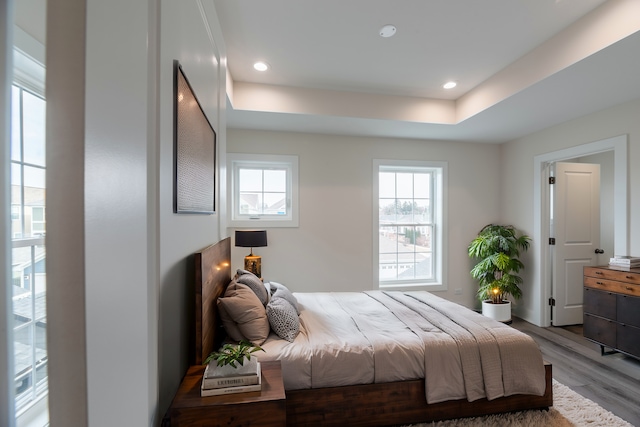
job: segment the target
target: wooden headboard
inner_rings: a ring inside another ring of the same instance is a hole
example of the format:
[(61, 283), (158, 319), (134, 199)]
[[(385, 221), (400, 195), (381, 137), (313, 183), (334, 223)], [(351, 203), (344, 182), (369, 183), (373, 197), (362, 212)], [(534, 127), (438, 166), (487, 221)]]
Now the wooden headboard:
[(224, 332), (217, 311), (217, 299), (223, 295), (231, 279), (231, 251), (230, 238), (226, 238), (200, 251), (195, 253), (195, 359), (194, 364), (200, 365), (209, 354), (219, 347), (224, 337)]

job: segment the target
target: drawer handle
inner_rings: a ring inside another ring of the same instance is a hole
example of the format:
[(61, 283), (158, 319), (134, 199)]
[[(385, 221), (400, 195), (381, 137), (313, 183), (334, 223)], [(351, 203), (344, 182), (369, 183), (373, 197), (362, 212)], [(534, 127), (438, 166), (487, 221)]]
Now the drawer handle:
[(600, 285), (604, 285), (604, 283), (602, 282), (598, 282), (600, 281), (596, 282), (596, 284)]
[(604, 273), (600, 271), (596, 271), (595, 274), (603, 275), (602, 274)]
[(624, 277), (627, 279), (633, 279), (633, 276), (630, 276), (628, 275)]
[(631, 291), (633, 290), (633, 288), (628, 286), (626, 286), (625, 289)]

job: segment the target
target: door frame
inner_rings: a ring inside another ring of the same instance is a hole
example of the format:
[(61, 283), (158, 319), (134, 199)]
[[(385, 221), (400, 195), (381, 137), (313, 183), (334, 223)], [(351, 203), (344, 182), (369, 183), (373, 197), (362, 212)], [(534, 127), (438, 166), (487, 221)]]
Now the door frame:
[(551, 325), (551, 309), (547, 302), (551, 295), (551, 287), (547, 279), (551, 276), (550, 250), (549, 245), (543, 242), (548, 242), (550, 221), (549, 214), (549, 187), (548, 183), (549, 173), (548, 165), (551, 163), (614, 150), (614, 254), (628, 254), (629, 247), (628, 236), (628, 160), (627, 156), (628, 148), (628, 135), (624, 134), (614, 137), (535, 156), (534, 161), (534, 187), (533, 191), (534, 221), (534, 242), (541, 242), (536, 248), (537, 267), (534, 273), (534, 283), (538, 283), (538, 302), (537, 313), (532, 313), (537, 318), (535, 322), (538, 326), (546, 327)]

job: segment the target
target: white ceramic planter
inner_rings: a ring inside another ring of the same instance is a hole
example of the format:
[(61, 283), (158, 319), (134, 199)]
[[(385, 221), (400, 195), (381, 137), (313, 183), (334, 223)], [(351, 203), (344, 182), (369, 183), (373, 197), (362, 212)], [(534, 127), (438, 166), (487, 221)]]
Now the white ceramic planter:
[(505, 301), (501, 304), (494, 304), (486, 300), (482, 302), (482, 314), (487, 317), (503, 322), (507, 322), (511, 321), (511, 301)]
[(209, 376), (212, 377), (222, 377), (231, 376), (246, 375), (251, 374), (256, 372), (257, 368), (257, 357), (252, 356), (250, 360), (244, 359), (243, 365), (237, 364), (235, 368), (231, 365), (217, 366), (215, 360), (213, 360), (209, 363), (212, 365), (213, 369)]

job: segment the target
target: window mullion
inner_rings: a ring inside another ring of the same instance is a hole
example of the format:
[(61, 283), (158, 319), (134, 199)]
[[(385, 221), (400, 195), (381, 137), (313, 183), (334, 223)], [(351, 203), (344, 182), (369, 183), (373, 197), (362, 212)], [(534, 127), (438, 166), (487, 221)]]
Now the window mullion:
[(34, 402), (37, 397), (36, 382), (36, 362), (37, 358), (36, 353), (36, 298), (36, 293), (35, 270), (36, 272), (35, 246), (31, 246), (31, 262), (30, 281), (31, 287), (30, 291), (31, 297), (31, 317), (30, 334), (31, 340), (30, 363), (32, 367), (30, 377), (31, 375), (31, 397)]
[(265, 170), (264, 167), (261, 171), (262, 178), (261, 181), (261, 199), (260, 214), (264, 216), (265, 200)]
[(25, 174), (24, 161), (25, 157), (24, 138), (24, 111), (23, 107), (24, 103), (24, 92), (22, 88), (19, 88), (19, 125), (20, 129), (19, 144), (20, 149), (19, 162), (21, 186), (20, 187), (20, 202), (21, 214), (20, 223), (21, 225), (20, 236), (25, 237), (26, 224), (25, 223)]

